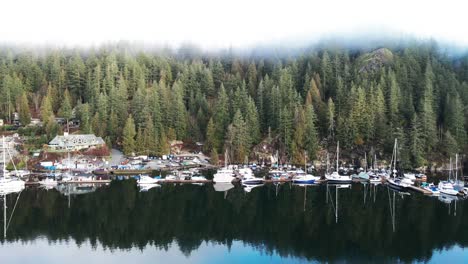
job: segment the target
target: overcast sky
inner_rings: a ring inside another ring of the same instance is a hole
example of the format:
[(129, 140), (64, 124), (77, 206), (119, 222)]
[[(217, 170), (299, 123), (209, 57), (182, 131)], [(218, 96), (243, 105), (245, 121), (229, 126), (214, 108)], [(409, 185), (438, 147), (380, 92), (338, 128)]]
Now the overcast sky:
[(177, 46), (182, 43), (190, 42), (206, 49), (230, 47), (247, 47), (259, 44), (268, 44), (307, 39), (316, 39), (333, 35), (351, 35), (366, 32), (378, 32), (389, 31), (424, 38), (432, 38), (463, 46), (468, 46), (468, 5), (465, 1), (445, 0), (441, 1), (397, 0), (350, 0), (346, 1), (330, 0), (315, 1), (311, 0), (286, 0), (282, 1), (244, 0), (152, 0), (7, 0), (0, 3), (0, 42), (28, 44), (77, 45), (83, 46), (96, 45), (123, 40), (142, 43)]

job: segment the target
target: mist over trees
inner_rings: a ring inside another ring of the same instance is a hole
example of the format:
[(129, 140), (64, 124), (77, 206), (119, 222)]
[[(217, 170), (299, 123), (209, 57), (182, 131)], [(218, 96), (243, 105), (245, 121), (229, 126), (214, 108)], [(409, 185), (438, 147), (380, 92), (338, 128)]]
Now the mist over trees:
[(40, 52), (2, 48), (0, 52), (0, 117), (11, 123), (14, 112), (18, 112), (21, 123), (27, 125), (33, 116), (43, 120), (43, 130), (50, 139), (62, 129), (55, 123), (55, 117), (80, 119), (82, 133), (93, 133), (127, 152), (162, 155), (169, 151), (169, 140), (204, 141), (205, 153), (215, 155), (228, 149), (233, 162), (241, 162), (252, 153), (252, 148), (270, 135), (293, 163), (301, 163), (306, 153), (309, 158), (316, 158), (320, 149), (335, 147), (337, 140), (346, 152), (378, 151), (382, 155), (390, 155), (394, 138), (399, 138), (402, 163), (405, 167), (417, 167), (467, 149), (468, 55), (454, 57), (440, 51), (434, 43), (420, 42), (397, 47), (383, 48), (379, 46), (363, 49), (340, 47), (319, 47), (303, 50), (295, 55), (238, 55), (232, 52), (209, 54), (190, 49), (176, 51), (133, 51), (117, 47), (108, 47), (97, 50), (80, 50), (56, 49)]

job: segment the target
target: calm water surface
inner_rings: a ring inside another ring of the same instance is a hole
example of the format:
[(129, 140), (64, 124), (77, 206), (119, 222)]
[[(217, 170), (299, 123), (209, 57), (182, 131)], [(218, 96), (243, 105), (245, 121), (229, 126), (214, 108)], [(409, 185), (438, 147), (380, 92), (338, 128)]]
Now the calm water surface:
[[(366, 262), (383, 263), (406, 262), (452, 263), (468, 263), (468, 201), (428, 197), (416, 193), (404, 194), (393, 191), (385, 186), (354, 184), (350, 186), (297, 186), (289, 184), (260, 186), (247, 192), (240, 186), (186, 185), (165, 185), (141, 193), (134, 181), (117, 181), (108, 186), (90, 188), (85, 186), (46, 190), (38, 188), (27, 188), (19, 194), (7, 195), (7, 223), (11, 219), (6, 238), (0, 238), (0, 253), (1, 263), (143, 263), (150, 262), (179, 263), (283, 263), (346, 262), (361, 263)], [(2, 222), (4, 217), (2, 209), (1, 216)]]

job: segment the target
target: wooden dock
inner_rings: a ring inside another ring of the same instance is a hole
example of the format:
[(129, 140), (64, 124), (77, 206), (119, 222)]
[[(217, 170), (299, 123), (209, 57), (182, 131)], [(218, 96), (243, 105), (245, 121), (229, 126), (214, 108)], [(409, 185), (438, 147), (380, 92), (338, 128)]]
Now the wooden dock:
[[(60, 181), (57, 183), (64, 184), (107, 184), (111, 182), (111, 180), (86, 180), (84, 181)], [(29, 182), (25, 182), (25, 185), (33, 186), (36, 185), (40, 185), (40, 182), (38, 181), (27, 181)]]
[(432, 192), (429, 191), (423, 188), (415, 186), (408, 186), (409, 189), (417, 192), (423, 193), (425, 195), (432, 195)]

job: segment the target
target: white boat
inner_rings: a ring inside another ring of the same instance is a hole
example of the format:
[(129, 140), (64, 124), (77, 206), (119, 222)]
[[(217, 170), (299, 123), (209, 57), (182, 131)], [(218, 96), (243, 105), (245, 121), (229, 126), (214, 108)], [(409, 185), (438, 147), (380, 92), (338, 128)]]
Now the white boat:
[(48, 178), (42, 179), (44, 180), (39, 181), (39, 185), (40, 184), (44, 186), (49, 186), (54, 187), (52, 186), (57, 186), (58, 182), (58, 181), (55, 180), (55, 179), (47, 177)]
[(213, 182), (218, 183), (231, 183), (235, 178), (235, 170), (234, 172), (235, 166), (231, 165), (228, 166), (228, 158), (227, 151), (226, 149), (225, 156), (225, 166), (217, 171), (217, 173), (215, 173), (213, 178)]
[(242, 184), (245, 185), (255, 185), (262, 184), (264, 183), (264, 179), (255, 177), (251, 169), (249, 168), (241, 168), (238, 170), (239, 176), (240, 174)]
[(403, 174), (404, 178), (411, 179), (409, 180), (415, 181), (416, 179), (416, 174), (412, 173), (405, 173)]
[(138, 184), (154, 184), (158, 183), (161, 179), (157, 178), (153, 178), (149, 176), (145, 175), (140, 175), (139, 179), (137, 181)]
[(327, 173), (325, 174), (325, 178), (327, 179), (329, 183), (350, 183), (352, 182), (352, 178), (350, 176), (346, 175), (341, 175), (338, 173), (339, 169), (339, 141), (337, 144), (336, 163), (336, 171), (330, 174), (327, 169)]
[(432, 183), (426, 184), (423, 183), (422, 188), (430, 192), (434, 196), (436, 196), (440, 195), (440, 191), (439, 188)]
[[(450, 157), (450, 164), (449, 177), (447, 181), (440, 181), (438, 185), (438, 186), (440, 193), (447, 195), (456, 196), (459, 194), (459, 190), (456, 190), (454, 185), (453, 182), (452, 180), (451, 182), (452, 168), (452, 160)], [(458, 175), (457, 168), (457, 164), (455, 169), (456, 171), (456, 179), (455, 183), (457, 180), (457, 173)], [(456, 165), (458, 162), (458, 153), (456, 156)]]
[(25, 182), (17, 178), (11, 178), (8, 174), (6, 168), (6, 156), (7, 150), (11, 160), (11, 155), (6, 145), (4, 136), (2, 137), (3, 157), (3, 176), (0, 180), (0, 193), (3, 194), (18, 192), (25, 188)]
[(397, 173), (396, 166), (397, 162), (398, 146), (397, 138), (395, 141), (394, 148), (392, 156), (393, 170), (392, 176), (387, 179), (389, 186), (395, 189), (400, 190), (405, 190), (410, 186), (414, 184), (413, 181), (408, 178), (398, 178), (396, 177)]
[(199, 175), (195, 176), (192, 176), (191, 179), (193, 181), (205, 181), (207, 180), (206, 177)]
[(455, 190), (453, 184), (450, 182), (446, 181), (443, 181), (439, 182), (438, 186), (440, 193), (447, 195), (457, 196), (459, 192), (460, 191)]
[(231, 165), (226, 167), (221, 168), (215, 173), (213, 178), (213, 182), (224, 183), (231, 183), (235, 178), (234, 170), (234, 166)]

